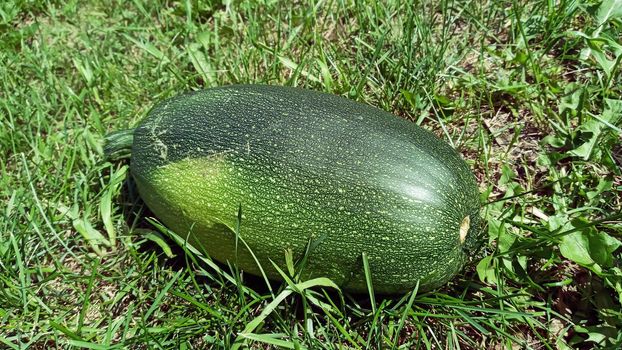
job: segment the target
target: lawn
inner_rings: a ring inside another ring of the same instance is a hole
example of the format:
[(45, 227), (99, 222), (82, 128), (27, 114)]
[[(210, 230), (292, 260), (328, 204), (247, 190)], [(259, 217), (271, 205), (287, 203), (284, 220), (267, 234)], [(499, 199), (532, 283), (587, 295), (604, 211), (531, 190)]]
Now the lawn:
[[(238, 348), (271, 349), (561, 349), (622, 348), (622, 78), (622, 0), (587, 1), (556, 0), (542, 1), (426, 1), (398, 0), (355, 2), (344, 0), (279, 2), (270, 0), (174, 1), (41, 1), (7, 0), (0, 2), (0, 349)], [(298, 86), (344, 96), (384, 109), (429, 129), (461, 153), (479, 180), (486, 243), (464, 272), (440, 290), (390, 297), (348, 294), (328, 287), (274, 283), (269, 289), (264, 282), (181, 247), (141, 202), (131, 181), (127, 160), (107, 161), (103, 154), (104, 138), (109, 132), (134, 126), (160, 100), (186, 91), (235, 83), (258, 83)]]

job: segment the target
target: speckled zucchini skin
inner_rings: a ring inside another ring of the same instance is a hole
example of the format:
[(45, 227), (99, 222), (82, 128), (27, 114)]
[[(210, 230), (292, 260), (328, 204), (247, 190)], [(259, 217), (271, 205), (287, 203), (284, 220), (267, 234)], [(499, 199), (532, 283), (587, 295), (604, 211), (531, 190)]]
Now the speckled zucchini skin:
[[(363, 251), (367, 254), (375, 290), (381, 293), (401, 293), (413, 288), (420, 280), (420, 289), (431, 289), (446, 283), (462, 269), (469, 256), (474, 254), (481, 244), (479, 195), (474, 177), (467, 165), (451, 147), (415, 124), (378, 109), (337, 96), (295, 88), (258, 85), (220, 87), (182, 95), (158, 104), (135, 130), (132, 149), (131, 170), (142, 198), (160, 220), (195, 247), (202, 249), (218, 261), (236, 263), (234, 229), (240, 204), (243, 212), (240, 235), (252, 250), (270, 278), (280, 279), (269, 260), (285, 267), (285, 250), (291, 249), (295, 258), (303, 257), (310, 241), (320, 242), (309, 256), (302, 278), (328, 276), (348, 291), (366, 291), (362, 260)], [(257, 263), (239, 243), (237, 265), (248, 273), (259, 274)], [(460, 240), (460, 226), (468, 215), (471, 224), (465, 240)]]

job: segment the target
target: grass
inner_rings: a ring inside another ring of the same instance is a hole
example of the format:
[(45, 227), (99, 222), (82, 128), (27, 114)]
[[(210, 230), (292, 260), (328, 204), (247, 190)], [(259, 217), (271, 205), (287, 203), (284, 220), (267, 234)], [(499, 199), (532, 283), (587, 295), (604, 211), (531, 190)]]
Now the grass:
[[(204, 2), (192, 1), (7, 1), (0, 3), (0, 348), (16, 349), (83, 348), (267, 348), (575, 349), (622, 348), (622, 271), (620, 247), (622, 238), (621, 115), (622, 5), (619, 0), (589, 1), (410, 1), (356, 2), (335, 0), (288, 3), (243, 1)], [(430, 129), (461, 152), (478, 176), (489, 242), (463, 274), (441, 290), (392, 298), (340, 293), (327, 280), (291, 281), (266, 288), (265, 283), (182, 247), (149, 214), (126, 181), (127, 163), (103, 161), (103, 135), (136, 124), (157, 101), (186, 90), (245, 82), (302, 86), (346, 96), (387, 110)]]

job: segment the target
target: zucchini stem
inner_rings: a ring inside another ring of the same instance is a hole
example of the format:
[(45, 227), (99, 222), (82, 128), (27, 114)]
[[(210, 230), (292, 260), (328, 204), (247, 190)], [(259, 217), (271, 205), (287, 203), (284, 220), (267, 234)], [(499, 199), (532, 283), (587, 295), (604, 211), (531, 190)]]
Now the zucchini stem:
[(134, 134), (134, 128), (112, 132), (104, 137), (105, 141), (104, 151), (105, 159), (111, 161), (116, 161), (122, 159), (129, 158), (131, 155), (131, 150), (133, 142)]

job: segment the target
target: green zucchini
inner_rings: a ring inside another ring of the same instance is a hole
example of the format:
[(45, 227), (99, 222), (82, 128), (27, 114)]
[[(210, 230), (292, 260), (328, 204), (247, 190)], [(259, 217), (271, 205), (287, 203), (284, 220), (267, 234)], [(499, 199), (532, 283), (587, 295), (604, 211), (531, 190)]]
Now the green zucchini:
[[(118, 138), (131, 143), (131, 172), (136, 181), (140, 195), (151, 210), (166, 226), (218, 261), (234, 263), (246, 273), (260, 274), (259, 263), (269, 278), (281, 279), (271, 262), (285, 269), (285, 252), (289, 250), (297, 261), (306, 256), (301, 278), (328, 277), (348, 291), (361, 292), (367, 289), (361, 254), (366, 253), (375, 291), (389, 294), (406, 292), (419, 283), (423, 291), (438, 287), (455, 277), (481, 245), (479, 192), (474, 176), (460, 155), (447, 144), (417, 125), (376, 108), (333, 95), (296, 88), (259, 85), (234, 85), (187, 93), (159, 103), (136, 128)], [(241, 211), (239, 237), (247, 245), (240, 244), (235, 234), (239, 207)], [(113, 153), (121, 148), (120, 143), (108, 147)]]

